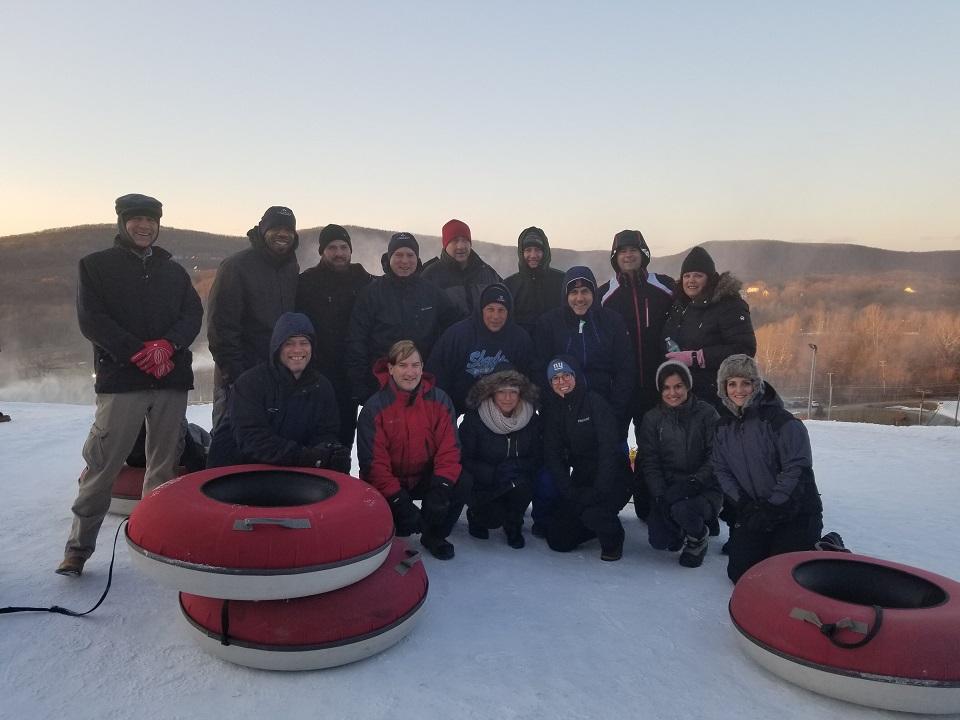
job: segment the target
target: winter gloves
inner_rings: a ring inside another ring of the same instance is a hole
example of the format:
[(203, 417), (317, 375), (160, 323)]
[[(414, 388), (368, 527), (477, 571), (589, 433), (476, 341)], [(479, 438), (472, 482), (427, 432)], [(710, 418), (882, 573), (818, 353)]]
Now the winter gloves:
[(666, 353), (665, 357), (671, 360), (682, 363), (688, 367), (694, 367), (695, 365), (701, 368), (705, 368), (705, 364), (703, 350), (699, 350), (670, 352)]
[(424, 513), (437, 520), (445, 518), (450, 509), (452, 501), (452, 487), (449, 481), (438, 476), (435, 476), (431, 479), (430, 488), (424, 496), (422, 506)]
[(703, 489), (702, 483), (692, 476), (685, 480), (672, 483), (666, 490), (663, 497), (665, 502), (670, 505), (683, 500), (699, 495)]
[(343, 473), (349, 473), (351, 468), (351, 449), (337, 442), (327, 442), (316, 446), (304, 448), (300, 453), (298, 457), (297, 465), (303, 467), (311, 467), (324, 468)]
[(387, 500), (393, 517), (397, 536), (404, 537), (421, 531), (420, 512), (413, 502), (406, 490), (402, 490)]
[(161, 379), (175, 368), (171, 358), (175, 351), (173, 346), (167, 339), (158, 339), (145, 342), (141, 350), (131, 356), (130, 362), (137, 365), (140, 370), (155, 377), (157, 379)]
[(773, 531), (777, 526), (791, 519), (793, 515), (786, 505), (776, 506), (765, 500), (748, 500), (739, 504), (737, 510), (737, 523), (751, 532), (758, 533), (768, 533)]

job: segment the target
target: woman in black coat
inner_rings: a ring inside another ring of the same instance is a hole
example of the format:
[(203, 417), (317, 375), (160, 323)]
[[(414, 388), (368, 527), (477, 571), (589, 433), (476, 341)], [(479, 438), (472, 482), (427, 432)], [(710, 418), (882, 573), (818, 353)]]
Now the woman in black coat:
[(717, 395), (716, 377), (718, 368), (724, 359), (734, 354), (755, 355), (756, 341), (748, 304), (740, 297), (741, 282), (728, 272), (717, 273), (714, 262), (708, 252), (700, 247), (694, 247), (683, 261), (679, 285), (682, 291), (675, 293), (675, 300), (663, 329), (665, 358), (681, 362), (689, 368), (700, 398), (722, 411), (722, 405)]
[(562, 354), (550, 361), (546, 369), (552, 392), (544, 407), (544, 447), (545, 467), (561, 495), (552, 514), (546, 521), (546, 538), (551, 549), (562, 552), (572, 550), (587, 540), (597, 537), (601, 543), (601, 560), (614, 561), (621, 558), (625, 532), (618, 516), (630, 495), (630, 473), (626, 455), (623, 451), (618, 432), (618, 421), (611, 407), (601, 395), (582, 386), (576, 358)]
[(509, 546), (518, 549), (524, 547), (525, 541), (522, 533), (523, 517), (531, 499), (534, 476), (542, 464), (542, 443), (540, 418), (536, 415), (537, 389), (526, 377), (506, 362), (475, 383), (467, 397), (468, 409), (459, 428), (462, 466), (473, 478), (472, 492), (468, 504), (467, 516), (470, 535), (480, 539), (488, 539), (490, 530), (503, 526)]
[(650, 545), (656, 549), (676, 551), (683, 548), (678, 562), (685, 567), (699, 567), (707, 550), (708, 523), (717, 517), (722, 501), (722, 495), (713, 472), (710, 459), (718, 416), (714, 407), (692, 395), (692, 378), (689, 369), (682, 363), (667, 361), (657, 369), (656, 382), (662, 401), (644, 415), (638, 433), (640, 451), (637, 458), (643, 467), (643, 474), (653, 500), (651, 511), (647, 519)]

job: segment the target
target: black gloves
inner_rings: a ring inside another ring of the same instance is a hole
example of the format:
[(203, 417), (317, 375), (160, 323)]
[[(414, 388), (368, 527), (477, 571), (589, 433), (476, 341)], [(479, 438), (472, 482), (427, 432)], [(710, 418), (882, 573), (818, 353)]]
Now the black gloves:
[(703, 486), (701, 482), (692, 476), (684, 480), (675, 482), (668, 487), (664, 494), (664, 498), (665, 502), (671, 505), (682, 500), (694, 497), (702, 492)]
[(421, 532), (420, 512), (414, 504), (406, 490), (402, 490), (387, 500), (389, 504), (394, 521), (397, 536), (404, 537)]
[(310, 467), (325, 468), (339, 472), (349, 473), (351, 466), (351, 449), (336, 442), (327, 442), (316, 446), (303, 449), (298, 458), (298, 465), (304, 467)]
[(452, 487), (448, 480), (435, 476), (431, 479), (430, 488), (425, 494), (422, 503), (423, 512), (433, 518), (442, 518), (446, 516), (450, 509), (452, 501)]
[(790, 519), (791, 515), (787, 507), (773, 505), (764, 499), (763, 501), (751, 501), (738, 507), (737, 514), (738, 523), (751, 532), (760, 533), (768, 533), (773, 531), (776, 526)]

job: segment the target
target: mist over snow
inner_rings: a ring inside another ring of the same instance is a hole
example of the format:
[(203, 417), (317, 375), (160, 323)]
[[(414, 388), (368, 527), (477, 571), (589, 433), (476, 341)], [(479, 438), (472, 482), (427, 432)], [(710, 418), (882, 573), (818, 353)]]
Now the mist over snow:
[[(596, 541), (571, 554), (556, 554), (530, 535), (525, 550), (511, 550), (497, 530), (484, 542), (467, 536), (465, 518), (452, 534), (458, 555), (447, 563), (424, 557), (431, 588), (420, 623), (408, 638), (376, 657), (336, 669), (288, 674), (247, 669), (207, 656), (182, 629), (176, 594), (133, 570), (121, 538), (111, 593), (97, 611), (82, 620), (40, 613), (0, 616), (0, 682), (4, 695), (0, 718), (354, 718), (393, 720), (456, 719), (661, 718), (873, 719), (903, 717), (839, 702), (795, 687), (762, 670), (739, 651), (726, 607), (732, 589), (719, 548), (727, 532), (712, 541), (703, 568), (680, 568), (676, 554), (653, 551), (629, 504), (622, 513), (628, 535), (621, 562), (601, 563)], [(894, 427), (812, 421), (809, 427), (827, 528), (837, 530), (854, 550), (960, 578), (955, 509), (960, 505), (960, 430), (952, 427)], [(90, 608), (104, 587), (113, 535), (120, 518), (107, 516), (96, 552), (80, 580), (54, 575), (69, 527), (82, 446), (93, 416), (93, 405), (12, 403), (3, 397), (0, 406), (14, 421), (0, 425), (3, 497), (0, 507), (0, 606), (57, 604), (77, 610)], [(209, 426), (210, 405), (190, 406), (189, 420)]]

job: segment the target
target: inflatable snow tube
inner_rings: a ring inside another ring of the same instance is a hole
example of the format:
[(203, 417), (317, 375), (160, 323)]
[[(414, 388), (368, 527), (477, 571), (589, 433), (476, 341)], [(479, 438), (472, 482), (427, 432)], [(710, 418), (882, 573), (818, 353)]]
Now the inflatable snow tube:
[[(114, 481), (111, 494), (111, 502), (107, 512), (122, 516), (129, 516), (140, 501), (142, 493), (145, 472), (145, 468), (131, 466), (124, 464)], [(178, 475), (185, 473), (186, 469), (181, 466), (177, 470)]]
[(328, 593), (295, 599), (257, 602), (221, 600), (180, 593), (182, 615), (194, 639), (207, 652), (230, 662), (255, 668), (286, 671), (328, 668), (360, 660), (387, 649), (411, 632), (417, 621), (427, 595), (428, 581), (418, 553), (409, 549), (404, 541), (396, 539), (383, 565), (370, 576), (352, 585)]
[(216, 468), (183, 476), (163, 484), (146, 496), (131, 514), (125, 535), (134, 565), (163, 585), (197, 595), (238, 600), (266, 600), (307, 596), (327, 592), (356, 582), (376, 570), (388, 555), (393, 537), (393, 521), (388, 505), (380, 493), (365, 482), (344, 474), (317, 469), (280, 467), (265, 465), (243, 465)]
[(960, 713), (960, 583), (924, 570), (861, 555), (818, 552), (794, 552), (772, 557), (751, 568), (736, 584), (728, 608), (745, 653), (772, 672), (807, 689), (853, 703), (897, 711), (932, 714)]
[(115, 515), (128, 516), (140, 501), (145, 473), (145, 468), (139, 467), (132, 467), (125, 464), (117, 475), (112, 487), (111, 500), (108, 512)]

